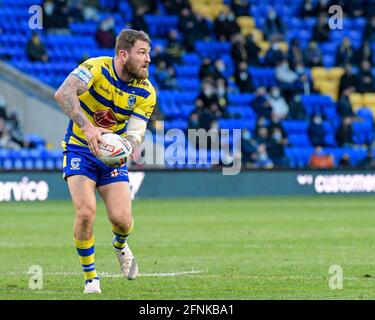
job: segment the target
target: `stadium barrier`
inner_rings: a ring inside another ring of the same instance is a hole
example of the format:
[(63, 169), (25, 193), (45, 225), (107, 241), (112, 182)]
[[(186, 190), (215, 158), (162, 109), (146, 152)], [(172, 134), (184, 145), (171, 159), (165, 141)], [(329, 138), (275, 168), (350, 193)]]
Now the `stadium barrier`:
[[(367, 170), (301, 171), (268, 171), (244, 171), (237, 175), (231, 176), (223, 176), (220, 171), (133, 171), (129, 173), (133, 198), (211, 197), (236, 197), (259, 196), (287, 196), (322, 195), (375, 194), (375, 170)], [(70, 198), (69, 192), (60, 172), (30, 172), (0, 173), (0, 202), (9, 201), (32, 201), (61, 200)]]

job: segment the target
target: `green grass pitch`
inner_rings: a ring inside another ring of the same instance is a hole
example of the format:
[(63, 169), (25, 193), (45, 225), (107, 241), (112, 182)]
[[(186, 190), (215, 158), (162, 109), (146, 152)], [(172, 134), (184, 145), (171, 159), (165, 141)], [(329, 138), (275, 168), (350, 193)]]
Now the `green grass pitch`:
[[(101, 277), (102, 295), (83, 295), (83, 277), (72, 240), (73, 210), (70, 202), (0, 203), (0, 299), (226, 299), (375, 299), (375, 293), (375, 206), (373, 197), (349, 197), (263, 198), (135, 200), (132, 204), (136, 224), (129, 243), (137, 259), (141, 275), (133, 282), (119, 276), (120, 272), (116, 257), (111, 246), (112, 235), (103, 204), (99, 203), (95, 226), (96, 250), (96, 267)], [(30, 276), (27, 272), (32, 265), (39, 265), (43, 270), (43, 289), (31, 290), (28, 285)], [(333, 265), (339, 265), (343, 271), (343, 289), (329, 289), (329, 268)]]

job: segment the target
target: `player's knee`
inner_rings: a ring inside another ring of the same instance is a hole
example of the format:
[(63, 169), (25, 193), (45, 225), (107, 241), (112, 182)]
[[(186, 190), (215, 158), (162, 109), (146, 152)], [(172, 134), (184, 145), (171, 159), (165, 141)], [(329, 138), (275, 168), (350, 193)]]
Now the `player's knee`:
[(95, 208), (86, 205), (76, 206), (76, 218), (82, 226), (83, 225), (90, 225), (93, 223), (95, 216)]
[(122, 233), (130, 233), (133, 227), (133, 219), (131, 215), (118, 215), (112, 219), (112, 223), (114, 227)]

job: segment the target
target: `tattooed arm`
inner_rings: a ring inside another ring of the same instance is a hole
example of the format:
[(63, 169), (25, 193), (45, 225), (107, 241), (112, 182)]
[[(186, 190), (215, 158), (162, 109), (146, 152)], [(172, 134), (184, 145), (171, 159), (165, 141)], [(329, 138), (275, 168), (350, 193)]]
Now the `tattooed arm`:
[(82, 80), (74, 75), (70, 74), (64, 82), (56, 92), (54, 97), (62, 109), (79, 128), (81, 128), (85, 135), (89, 147), (91, 151), (94, 155), (99, 155), (99, 149), (98, 144), (101, 140), (101, 134), (104, 132), (108, 132), (108, 130), (101, 128), (96, 127), (89, 121), (87, 117), (82, 110), (79, 101), (78, 96), (88, 90), (87, 84)]

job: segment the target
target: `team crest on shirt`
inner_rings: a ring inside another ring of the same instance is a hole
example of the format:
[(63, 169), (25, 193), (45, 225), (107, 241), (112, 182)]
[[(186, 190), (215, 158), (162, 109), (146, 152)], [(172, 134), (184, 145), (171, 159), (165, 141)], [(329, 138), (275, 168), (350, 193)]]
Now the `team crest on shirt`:
[(72, 170), (79, 170), (80, 168), (80, 164), (81, 158), (72, 158), (71, 160), (71, 164), (70, 166)]
[(136, 101), (136, 96), (134, 95), (130, 95), (128, 98), (128, 107), (133, 107), (135, 105)]

